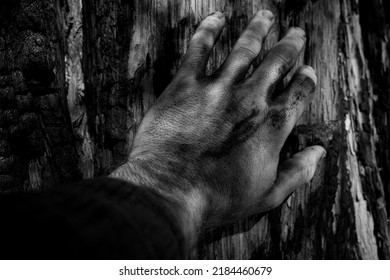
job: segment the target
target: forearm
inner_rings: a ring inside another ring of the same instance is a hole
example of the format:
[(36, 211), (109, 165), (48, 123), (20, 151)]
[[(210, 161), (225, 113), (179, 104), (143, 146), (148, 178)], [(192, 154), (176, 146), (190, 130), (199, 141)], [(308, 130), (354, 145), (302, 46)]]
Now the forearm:
[(2, 226), (0, 233), (0, 239), (5, 240), (0, 251), (0, 259), (161, 259), (184, 258), (184, 238), (175, 220), (175, 213), (167, 206), (172, 204), (153, 191), (146, 191), (131, 183), (116, 179), (103, 177), (90, 180), (85, 180), (71, 185), (59, 186), (41, 193), (10, 195), (0, 195), (0, 219)]
[(157, 193), (161, 198), (160, 204), (170, 213), (172, 213), (172, 217), (178, 225), (184, 237), (185, 243), (184, 247), (186, 252), (195, 245), (199, 234), (202, 230), (205, 218), (207, 201), (198, 188), (188, 187), (189, 182), (180, 178), (176, 178), (165, 169), (161, 168), (159, 164), (154, 161), (131, 160), (120, 167), (110, 174), (110, 177), (117, 178), (127, 181), (153, 193)]

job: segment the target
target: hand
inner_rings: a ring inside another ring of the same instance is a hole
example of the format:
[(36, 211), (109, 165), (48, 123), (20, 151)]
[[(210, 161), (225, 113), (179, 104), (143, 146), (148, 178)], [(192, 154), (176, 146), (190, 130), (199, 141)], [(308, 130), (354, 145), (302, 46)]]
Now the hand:
[(300, 67), (283, 91), (275, 91), (276, 87), (294, 65), (305, 44), (305, 32), (298, 28), (291, 28), (280, 42), (272, 48), (262, 62), (249, 77), (245, 78), (248, 69), (260, 51), (273, 22), (273, 15), (269, 10), (257, 12), (223, 64), (216, 72), (209, 76), (204, 73), (210, 53), (225, 23), (224, 15), (217, 12), (205, 18), (192, 38), (180, 69), (169, 85), (149, 111), (143, 120), (136, 135), (128, 162), (116, 170), (111, 176), (120, 177), (142, 186), (156, 190), (162, 195), (181, 205), (180, 222), (190, 247), (195, 241), (198, 233), (203, 227), (212, 227), (231, 222), (249, 215), (270, 210), (281, 204), (294, 190), (310, 181), (314, 174), (317, 162), (325, 155), (325, 150), (319, 146), (308, 147), (283, 163), (279, 163), (279, 154), (284, 143), (306, 106), (312, 98), (316, 82), (314, 70), (308, 66)]

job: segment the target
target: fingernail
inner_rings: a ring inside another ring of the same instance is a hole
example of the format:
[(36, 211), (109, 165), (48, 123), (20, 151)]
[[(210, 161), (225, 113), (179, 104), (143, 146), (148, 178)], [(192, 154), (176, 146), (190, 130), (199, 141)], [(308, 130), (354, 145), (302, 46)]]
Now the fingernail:
[(306, 66), (302, 66), (299, 70), (301, 72), (299, 73), (308, 77), (313, 81), (316, 86), (317, 82), (317, 77), (315, 73), (315, 70), (310, 66), (304, 65)]
[(209, 14), (208, 16), (215, 16), (220, 19), (221, 18), (225, 17), (224, 16), (224, 14), (218, 11), (216, 11), (214, 12)]
[(288, 34), (292, 34), (293, 33), (298, 34), (296, 35), (303, 37), (301, 38), (306, 38), (306, 34), (304, 30), (302, 28), (298, 27), (292, 27), (288, 30)]
[(306, 68), (311, 71), (314, 72), (315, 72), (314, 68), (313, 67), (309, 65), (305, 65), (305, 69)]
[(269, 20), (272, 21), (274, 17), (273, 13), (271, 11), (267, 10), (263, 10), (262, 9), (261, 14)]

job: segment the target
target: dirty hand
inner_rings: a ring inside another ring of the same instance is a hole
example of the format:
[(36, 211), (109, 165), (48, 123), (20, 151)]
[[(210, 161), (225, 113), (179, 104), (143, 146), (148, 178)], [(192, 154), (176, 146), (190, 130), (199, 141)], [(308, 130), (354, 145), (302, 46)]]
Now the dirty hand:
[(291, 28), (283, 39), (272, 48), (261, 63), (249, 77), (245, 78), (250, 65), (257, 57), (273, 22), (273, 16), (270, 11), (264, 10), (256, 13), (225, 61), (216, 72), (209, 76), (204, 73), (209, 56), (225, 23), (224, 15), (217, 12), (205, 18), (192, 38), (180, 69), (171, 82), (146, 115), (137, 132), (128, 162), (113, 172), (111, 176), (126, 179), (140, 186), (153, 189), (180, 206), (180, 224), (187, 239), (187, 247), (193, 245), (202, 229), (228, 223), (252, 214), (267, 211), (280, 205), (292, 192), (312, 179), (318, 161), (325, 155), (325, 150), (319, 146), (308, 147), (284, 162), (279, 163), (279, 154), (284, 143), (312, 96), (316, 82), (316, 75), (310, 66), (300, 67), (287, 86), (281, 91), (274, 90), (295, 63), (305, 44), (305, 32), (298, 28)]

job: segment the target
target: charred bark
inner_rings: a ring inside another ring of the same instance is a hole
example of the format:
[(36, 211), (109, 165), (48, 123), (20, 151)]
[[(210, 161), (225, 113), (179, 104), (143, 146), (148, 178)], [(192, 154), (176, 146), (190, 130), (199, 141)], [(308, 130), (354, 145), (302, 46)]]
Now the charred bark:
[(64, 55), (65, 51), (63, 23), (64, 25), (64, 7), (57, 1), (2, 1), (0, 34), (0, 140), (0, 180), (2, 192), (21, 190), (37, 190), (57, 183), (80, 179), (77, 163), (78, 158), (75, 148), (75, 142), (69, 121), (68, 107), (66, 102), (65, 67)]

